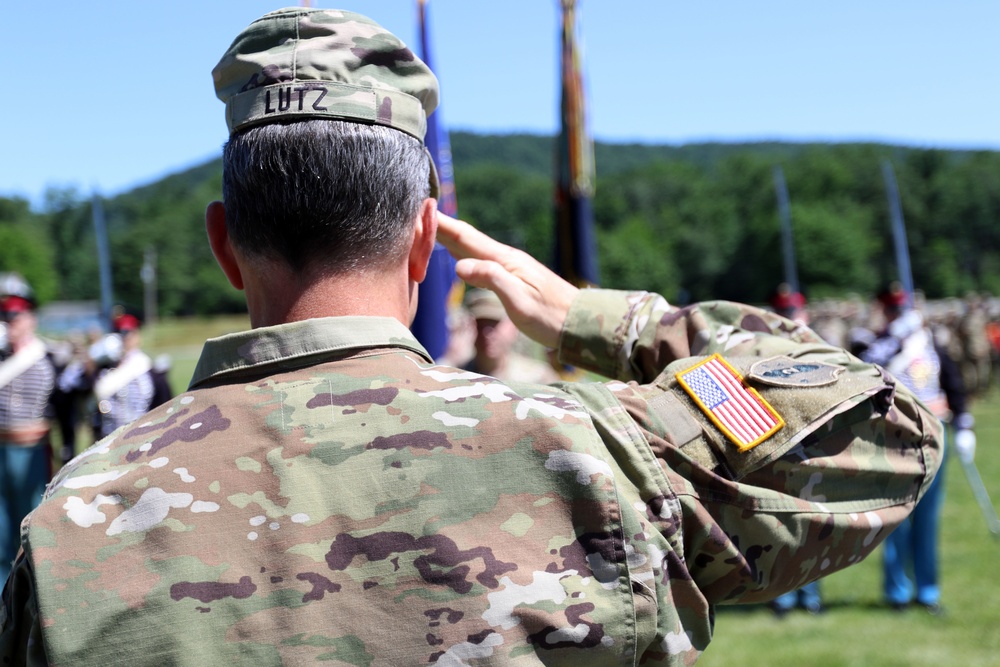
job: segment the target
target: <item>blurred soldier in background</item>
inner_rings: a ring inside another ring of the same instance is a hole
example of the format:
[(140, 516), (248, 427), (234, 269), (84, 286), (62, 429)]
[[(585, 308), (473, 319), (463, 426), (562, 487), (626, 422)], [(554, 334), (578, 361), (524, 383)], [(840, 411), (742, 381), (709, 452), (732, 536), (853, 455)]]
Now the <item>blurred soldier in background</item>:
[[(821, 614), (823, 610), (819, 579), (777, 597), (769, 604), (777, 617), (781, 618), (797, 607), (813, 614)], [(769, 302), (775, 313), (798, 324), (809, 326), (809, 314), (807, 310), (807, 300), (801, 292), (794, 290), (788, 283), (781, 283), (771, 295)]]
[(88, 354), (88, 346), (82, 333), (74, 332), (60, 349), (60, 353), (55, 355), (57, 376), (52, 396), (54, 415), (61, 437), (61, 445), (60, 458), (63, 466), (75, 456), (76, 449), (77, 430), (83, 410), (92, 391), (93, 379), (92, 364)]
[(23, 279), (19, 285), (5, 279), (3, 289), (15, 292), (0, 295), (0, 312), (4, 325), (2, 360), (0, 364), (0, 576), (6, 577), (19, 545), (19, 530), (21, 521), (39, 502), (52, 473), (51, 467), (52, 453), (48, 437), (49, 425), (47, 412), (55, 378), (55, 370), (45, 345), (35, 334), (36, 323), (32, 290)]
[(465, 369), (493, 377), (503, 381), (514, 381), (547, 384), (559, 380), (559, 376), (549, 364), (526, 356), (516, 351), (515, 347), (520, 335), (518, 328), (508, 316), (499, 297), (491, 290), (477, 288), (468, 291), (465, 301), (466, 307), (474, 319), (476, 328), (475, 353), (472, 359), (464, 365)]
[(462, 303), (454, 304), (449, 303), (448, 313), (446, 323), (449, 331), (447, 347), (440, 357), (435, 360), (444, 365), (463, 367), (470, 362), (475, 353), (475, 340), (477, 335), (475, 320)]
[(963, 311), (958, 324), (958, 337), (961, 342), (962, 357), (961, 362), (962, 377), (967, 392), (970, 398), (978, 396), (987, 390), (990, 381), (991, 359), (990, 343), (987, 334), (987, 318), (984, 300), (977, 293), (969, 293), (963, 302)]
[(840, 301), (832, 299), (827, 299), (817, 304), (815, 303), (809, 309), (810, 314), (808, 322), (810, 327), (827, 342), (834, 346), (847, 349), (849, 345), (849, 327), (853, 315), (851, 311), (852, 305), (849, 301)]
[(769, 303), (773, 311), (779, 315), (800, 324), (809, 326), (809, 313), (807, 309), (807, 300), (801, 292), (797, 291), (787, 283), (780, 283), (769, 298)]
[[(974, 419), (968, 411), (961, 374), (957, 366), (944, 351), (935, 346), (932, 334), (925, 326), (921, 312), (908, 306), (909, 296), (899, 283), (893, 283), (877, 297), (886, 325), (867, 349), (861, 355), (864, 360), (884, 367), (901, 383), (912, 391), (941, 419), (949, 421), (954, 429), (954, 444), (958, 454), (971, 460), (975, 450)], [(938, 571), (938, 536), (940, 511), (943, 503), (943, 473), (937, 476), (923, 499), (919, 502), (910, 519), (899, 526), (886, 540), (883, 546), (883, 592), (886, 603), (900, 611), (914, 602), (936, 616), (942, 611)]]
[(1000, 313), (990, 312), (986, 327), (987, 339), (990, 345), (991, 362), (991, 370), (990, 374), (991, 384), (995, 382), (997, 377), (1000, 376)]

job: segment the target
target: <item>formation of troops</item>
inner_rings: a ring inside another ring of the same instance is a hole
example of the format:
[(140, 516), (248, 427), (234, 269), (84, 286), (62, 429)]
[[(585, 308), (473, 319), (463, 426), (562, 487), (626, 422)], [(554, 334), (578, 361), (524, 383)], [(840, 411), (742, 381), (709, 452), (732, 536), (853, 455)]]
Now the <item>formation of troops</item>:
[[(970, 292), (965, 297), (926, 301), (918, 291), (914, 299), (916, 308), (923, 314), (925, 323), (934, 336), (934, 341), (960, 369), (965, 390), (970, 398), (981, 396), (997, 378), (1000, 367), (1000, 298)], [(808, 304), (810, 327), (831, 344), (856, 352), (864, 348), (884, 325), (880, 309), (861, 297), (817, 300)]]

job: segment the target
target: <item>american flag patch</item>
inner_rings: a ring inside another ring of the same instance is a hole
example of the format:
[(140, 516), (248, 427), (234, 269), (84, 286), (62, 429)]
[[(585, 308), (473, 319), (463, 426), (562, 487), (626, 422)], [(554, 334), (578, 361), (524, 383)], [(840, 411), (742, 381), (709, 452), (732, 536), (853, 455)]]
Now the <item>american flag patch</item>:
[(690, 368), (675, 375), (679, 383), (718, 428), (743, 451), (751, 449), (784, 426), (784, 421), (777, 413), (755, 390), (744, 385), (742, 376), (717, 353)]

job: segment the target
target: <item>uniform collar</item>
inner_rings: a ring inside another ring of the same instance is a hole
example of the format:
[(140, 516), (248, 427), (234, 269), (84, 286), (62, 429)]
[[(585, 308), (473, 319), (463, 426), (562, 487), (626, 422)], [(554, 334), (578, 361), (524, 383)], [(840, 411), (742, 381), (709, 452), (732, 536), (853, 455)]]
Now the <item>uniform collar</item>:
[(273, 369), (314, 365), (364, 349), (393, 347), (410, 350), (433, 364), (431, 357), (406, 327), (395, 318), (347, 316), (312, 319), (245, 331), (207, 340), (195, 369), (189, 388), (193, 389), (210, 384), (222, 384), (243, 380), (248, 376), (261, 377)]

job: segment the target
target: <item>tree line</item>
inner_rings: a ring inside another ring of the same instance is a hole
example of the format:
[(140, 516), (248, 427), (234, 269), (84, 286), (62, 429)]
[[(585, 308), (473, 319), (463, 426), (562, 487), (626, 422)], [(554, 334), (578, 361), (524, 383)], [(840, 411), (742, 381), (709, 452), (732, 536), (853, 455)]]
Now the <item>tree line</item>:
[[(800, 283), (810, 298), (871, 294), (897, 276), (881, 162), (889, 159), (897, 176), (915, 283), (930, 298), (960, 296), (970, 291), (1000, 293), (1000, 152), (936, 150), (872, 144), (699, 144), (676, 146), (599, 144), (595, 146), (597, 176), (594, 209), (602, 287), (651, 289), (678, 303), (717, 298), (763, 303), (783, 276), (779, 218), (772, 169), (780, 165), (787, 180)], [(141, 311), (144, 288), (139, 276), (147, 251), (156, 251), (158, 306), (160, 315), (202, 315), (245, 310), (241, 294), (232, 289), (216, 267), (204, 237), (204, 205), (221, 196), (221, 162), (217, 159), (103, 201), (111, 249), (115, 301)], [(548, 262), (553, 250), (554, 138), (531, 135), (481, 135), (454, 131), (451, 138), (460, 216), (496, 237)], [(0, 198), (0, 271), (19, 271), (31, 282), (40, 301), (99, 299), (99, 273), (90, 193), (52, 188), (38, 211), (18, 197)]]

